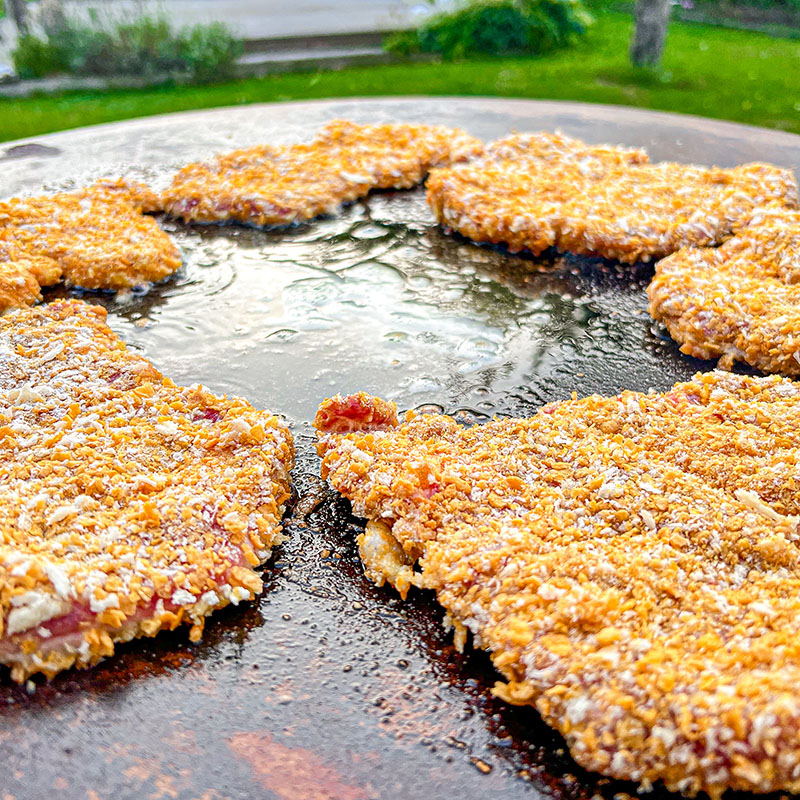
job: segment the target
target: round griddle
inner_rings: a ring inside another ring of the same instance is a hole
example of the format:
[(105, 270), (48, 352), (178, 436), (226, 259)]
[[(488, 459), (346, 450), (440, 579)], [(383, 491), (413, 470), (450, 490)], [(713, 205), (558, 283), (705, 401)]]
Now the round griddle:
[[(146, 293), (82, 295), (109, 308), (109, 324), (179, 384), (203, 383), (215, 392), (234, 393), (289, 418), (297, 439), (296, 495), (286, 524), (290, 539), (264, 568), (266, 591), (257, 601), (215, 615), (199, 645), (190, 645), (185, 629), (121, 646), (117, 655), (96, 667), (17, 687), (0, 671), (0, 798), (36, 799), (52, 796), (112, 800), (159, 798), (334, 800), (473, 798), (619, 798), (637, 788), (583, 772), (532, 709), (508, 707), (489, 694), (496, 676), (484, 652), (455, 652), (432, 593), (413, 590), (407, 602), (365, 580), (353, 542), (362, 525), (320, 479), (309, 421), (322, 397), (363, 389), (397, 401), (401, 408), (424, 406), (456, 414), (467, 424), (497, 415), (528, 415), (546, 402), (577, 394), (666, 387), (714, 365), (686, 358), (647, 314), (645, 292), (652, 266), (623, 267), (602, 260), (570, 257), (528, 258), (469, 243), (436, 228), (421, 191), (375, 194), (334, 217), (276, 233), (230, 227), (192, 227), (162, 220), (185, 254), (185, 267), (172, 279)], [(308, 138), (327, 120), (344, 117), (359, 122), (408, 121), (455, 125), (488, 140), (516, 130), (560, 130), (588, 141), (644, 146), (653, 158), (729, 166), (754, 159), (800, 169), (800, 136), (690, 117), (603, 106), (462, 98), (412, 98), (261, 105), (173, 115), (78, 130), (0, 146), (0, 195), (33, 194), (124, 173), (162, 185), (181, 164), (235, 147)]]

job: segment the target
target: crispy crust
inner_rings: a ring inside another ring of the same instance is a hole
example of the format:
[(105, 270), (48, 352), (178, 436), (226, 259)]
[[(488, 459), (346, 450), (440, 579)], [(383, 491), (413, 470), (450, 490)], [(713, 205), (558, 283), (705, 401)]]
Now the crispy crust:
[(123, 178), (105, 179), (97, 181), (91, 188), (111, 195), (115, 194), (130, 204), (139, 211), (146, 214), (158, 213), (164, 210), (161, 195), (143, 183)]
[(40, 290), (41, 286), (34, 273), (30, 259), (23, 258), (5, 262), (0, 262), (0, 311), (13, 307), (22, 307), (33, 304), (42, 299)]
[(21, 681), (36, 671), (50, 676), (70, 666), (87, 667), (113, 652), (115, 643), (189, 623), (193, 641), (200, 638), (206, 616), (218, 608), (252, 598), (263, 586), (253, 568), (268, 558), (271, 548), (281, 541), (281, 520), (293, 458), (292, 437), (282, 422), (242, 400), (217, 397), (200, 388), (178, 388), (142, 358), (131, 353), (105, 323), (105, 310), (77, 301), (65, 301), (31, 310), (10, 312), (0, 320), (0, 468), (4, 476), (0, 499), (0, 663), (10, 666), (13, 680)]
[(797, 186), (790, 171), (763, 164), (751, 164), (731, 169), (708, 168), (671, 163), (649, 164), (643, 151), (587, 146), (581, 141), (543, 133), (509, 137), (487, 145), (485, 158), (433, 171), (428, 180), (428, 201), (440, 223), (475, 241), (504, 244), (514, 251), (527, 250), (537, 255), (550, 246), (568, 252), (612, 258), (631, 263), (662, 257), (686, 245), (718, 244), (749, 221), (755, 209), (774, 201), (792, 209), (797, 206)]
[[(800, 789), (800, 706), (795, 689), (800, 678), (800, 576), (797, 475), (800, 462), (800, 386), (782, 378), (753, 378), (717, 372), (701, 375), (663, 395), (626, 392), (615, 398), (590, 397), (547, 406), (530, 420), (506, 419), (463, 430), (448, 416), (409, 416), (394, 430), (335, 432), (354, 407), (384, 403), (366, 398), (332, 398), (321, 405), (328, 423), (319, 432), (324, 477), (354, 504), (355, 513), (385, 524), (371, 527), (363, 547), (373, 579), (417, 583), (435, 590), (462, 642), (467, 628), (508, 681), (495, 689), (508, 702), (532, 705), (565, 736), (574, 758), (586, 768), (648, 785), (660, 779), (672, 790), (718, 796), (727, 788), (761, 792)], [(419, 573), (411, 578), (403, 566), (419, 557)], [(383, 537), (388, 528), (401, 549), (398, 554)]]
[(77, 192), (0, 202), (0, 263), (10, 264), (26, 286), (19, 291), (7, 290), (0, 295), (0, 311), (33, 303), (39, 298), (39, 287), (55, 284), (62, 277), (68, 284), (90, 289), (124, 289), (148, 282), (162, 280), (180, 267), (181, 259), (178, 250), (154, 220), (141, 214), (145, 210), (156, 210), (160, 200), (149, 188), (139, 184), (119, 180), (102, 182)]
[(636, 148), (625, 148), (608, 145), (589, 145), (576, 138), (569, 137), (559, 133), (540, 132), (525, 134), (513, 134), (489, 143), (484, 148), (485, 162), (505, 163), (510, 161), (518, 165), (534, 164), (545, 162), (557, 167), (570, 163), (580, 167), (580, 171), (586, 174), (602, 175), (609, 167), (649, 163), (649, 157), (644, 150)]
[(739, 360), (766, 372), (800, 375), (800, 267), (800, 212), (771, 208), (757, 215), (749, 226), (718, 248), (686, 248), (657, 263), (655, 276), (648, 288), (649, 310), (654, 318), (663, 322), (684, 353), (701, 358), (718, 358), (720, 367), (729, 368)]
[(337, 212), (343, 204), (364, 196), (374, 189), (409, 188), (423, 181), (431, 167), (458, 162), (480, 151), (482, 143), (459, 130), (438, 126), (395, 124), (361, 126), (345, 121), (337, 121), (327, 124), (311, 143), (282, 146), (259, 146), (222, 155), (210, 162), (190, 164), (179, 171), (162, 198), (167, 213), (185, 220), (209, 223), (233, 221), (259, 226), (285, 225)]

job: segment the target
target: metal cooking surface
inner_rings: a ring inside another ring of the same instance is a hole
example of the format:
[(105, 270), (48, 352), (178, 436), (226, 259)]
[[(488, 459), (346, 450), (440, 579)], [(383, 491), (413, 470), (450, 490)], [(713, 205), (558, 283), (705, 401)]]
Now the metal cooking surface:
[[(432, 594), (413, 591), (407, 603), (365, 581), (353, 543), (360, 524), (320, 480), (308, 422), (323, 396), (362, 389), (393, 399), (402, 407), (435, 406), (471, 422), (496, 414), (528, 414), (545, 402), (578, 394), (666, 387), (712, 365), (684, 357), (647, 316), (644, 290), (653, 268), (618, 268), (612, 263), (583, 258), (531, 259), (471, 244), (438, 231), (420, 192), (375, 194), (336, 217), (282, 232), (165, 224), (185, 253), (185, 266), (172, 280), (143, 294), (84, 296), (109, 308), (111, 326), (178, 383), (202, 382), (217, 392), (237, 393), (290, 419), (297, 438), (296, 501), (287, 525), (290, 538), (265, 568), (266, 590), (256, 603), (218, 613), (198, 646), (189, 645), (185, 630), (130, 644), (100, 666), (21, 689), (0, 673), (0, 798), (41, 798), (56, 790), (69, 798), (329, 798), (333, 799), (481, 797), (489, 793), (506, 798), (611, 798), (636, 788), (583, 773), (564, 752), (563, 743), (531, 710), (507, 707), (488, 694), (496, 676), (483, 652), (455, 653)], [(14, 166), (0, 184), (0, 194), (34, 190), (60, 173), (68, 180), (132, 164), (161, 181), (184, 149), (192, 158), (244, 142), (279, 140), (291, 121), (295, 137), (338, 115), (364, 120), (435, 120), (459, 125), (488, 138), (513, 129), (559, 129), (592, 140), (648, 145), (653, 156), (722, 163), (759, 158), (800, 167), (800, 137), (647, 112), (550, 103), (416, 100), (294, 104), (179, 115), (42, 138), (55, 155), (33, 148), (27, 172)], [(74, 165), (93, 141), (107, 144), (91, 164)]]

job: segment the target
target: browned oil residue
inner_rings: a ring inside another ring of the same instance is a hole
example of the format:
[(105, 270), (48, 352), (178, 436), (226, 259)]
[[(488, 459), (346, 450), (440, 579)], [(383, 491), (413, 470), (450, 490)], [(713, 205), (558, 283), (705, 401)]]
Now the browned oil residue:
[(336, 770), (324, 763), (315, 753), (300, 747), (290, 747), (279, 743), (268, 733), (237, 733), (228, 740), (228, 744), (236, 755), (248, 761), (262, 785), (283, 800), (354, 800), (371, 800), (375, 795), (359, 787), (345, 782)]

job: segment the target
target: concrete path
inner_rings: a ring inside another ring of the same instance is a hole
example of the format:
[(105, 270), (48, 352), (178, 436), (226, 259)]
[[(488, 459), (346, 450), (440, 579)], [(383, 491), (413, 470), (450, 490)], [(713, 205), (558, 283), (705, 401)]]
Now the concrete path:
[[(176, 27), (217, 20), (225, 21), (243, 39), (265, 39), (392, 30), (413, 26), (433, 11), (454, 6), (454, 0), (437, 0), (433, 4), (423, 0), (292, 0), (291, 4), (283, 0), (163, 0), (150, 3), (133, 0), (75, 0), (65, 4), (68, 12), (86, 16), (89, 9), (99, 9), (101, 14), (111, 17), (163, 10)], [(16, 36), (15, 26), (7, 17), (0, 21), (0, 62), (9, 63)], [(31, 3), (31, 9), (35, 16), (38, 3)]]

